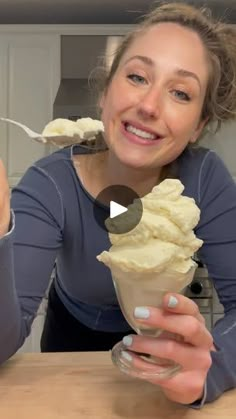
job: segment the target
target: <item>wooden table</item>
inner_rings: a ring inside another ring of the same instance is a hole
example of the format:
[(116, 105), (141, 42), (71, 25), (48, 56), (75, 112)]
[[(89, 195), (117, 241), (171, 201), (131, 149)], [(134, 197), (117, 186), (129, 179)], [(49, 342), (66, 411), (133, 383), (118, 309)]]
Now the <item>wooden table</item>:
[(134, 419), (227, 419), (236, 417), (236, 390), (227, 392), (217, 401), (204, 407), (201, 411), (172, 403), (166, 399), (158, 388), (144, 381), (131, 378), (123, 374), (113, 366), (108, 352), (89, 353), (25, 354), (17, 355), (0, 367), (0, 419), (78, 419), (82, 418), (105, 419), (121, 418)]

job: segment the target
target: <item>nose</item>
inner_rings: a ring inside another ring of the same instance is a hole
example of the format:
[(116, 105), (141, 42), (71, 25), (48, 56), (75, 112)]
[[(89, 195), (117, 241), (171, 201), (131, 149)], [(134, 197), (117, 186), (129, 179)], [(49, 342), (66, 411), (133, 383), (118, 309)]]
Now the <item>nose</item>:
[(149, 89), (149, 90), (145, 92), (145, 94), (141, 96), (138, 106), (138, 114), (144, 118), (150, 118), (154, 119), (159, 117), (160, 113), (160, 107), (161, 99), (159, 93), (156, 89)]

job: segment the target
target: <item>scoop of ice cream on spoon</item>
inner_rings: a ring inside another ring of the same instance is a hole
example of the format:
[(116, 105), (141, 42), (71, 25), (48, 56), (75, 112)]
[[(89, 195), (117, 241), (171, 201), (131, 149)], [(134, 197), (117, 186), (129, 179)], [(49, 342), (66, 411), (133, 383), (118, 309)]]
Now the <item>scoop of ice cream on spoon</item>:
[(86, 140), (89, 141), (95, 139), (98, 134), (104, 132), (103, 124), (100, 120), (96, 120), (88, 117), (79, 119), (76, 121), (72, 121), (67, 119), (61, 118), (56, 119), (49, 122), (44, 128), (42, 133), (38, 133), (34, 131), (25, 125), (17, 121), (2, 117), (0, 120), (13, 124), (23, 129), (26, 133), (31, 139), (39, 142), (45, 144), (51, 144), (55, 145), (59, 147), (63, 147), (82, 142)]

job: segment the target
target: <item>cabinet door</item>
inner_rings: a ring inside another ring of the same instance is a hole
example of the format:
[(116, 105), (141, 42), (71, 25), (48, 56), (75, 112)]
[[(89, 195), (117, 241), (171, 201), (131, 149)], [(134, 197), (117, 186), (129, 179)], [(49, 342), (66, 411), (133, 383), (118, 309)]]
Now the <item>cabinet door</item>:
[[(37, 132), (41, 132), (47, 122), (51, 120), (53, 116), (53, 105), (60, 81), (60, 35), (25, 34), (1, 34), (0, 45), (0, 80), (1, 96), (0, 115), (23, 123), (27, 125)], [(33, 162), (47, 154), (50, 150), (48, 146), (43, 145), (29, 139), (21, 129), (15, 126), (0, 121), (0, 154), (6, 166), (9, 179), (10, 186), (14, 186), (18, 181), (25, 171)]]

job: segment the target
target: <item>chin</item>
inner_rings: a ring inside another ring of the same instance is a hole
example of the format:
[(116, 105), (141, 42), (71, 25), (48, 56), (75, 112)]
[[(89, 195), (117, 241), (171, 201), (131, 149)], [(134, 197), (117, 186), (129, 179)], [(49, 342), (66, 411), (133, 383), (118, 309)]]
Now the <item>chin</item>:
[(119, 157), (117, 156), (121, 164), (126, 167), (131, 169), (142, 170), (153, 168), (151, 164), (152, 163), (144, 162), (142, 157), (141, 156), (137, 157), (132, 157), (131, 155), (127, 155), (125, 156)]

